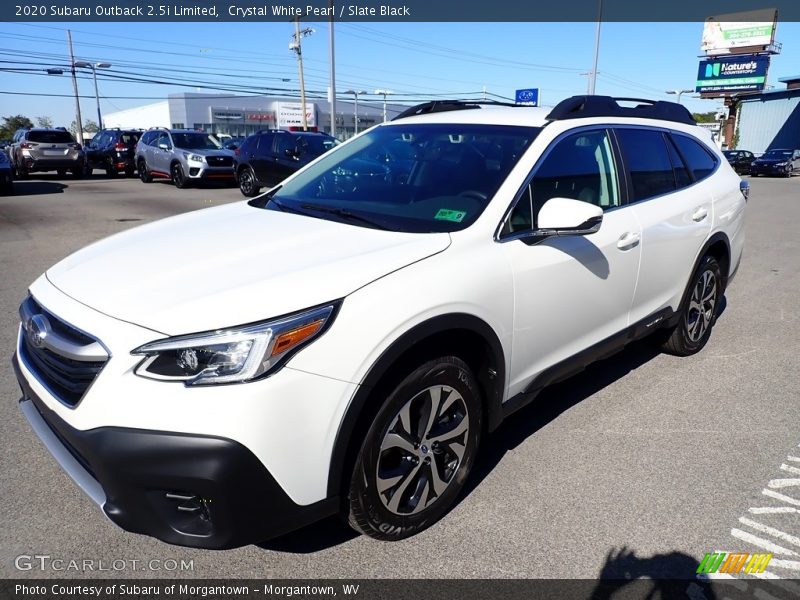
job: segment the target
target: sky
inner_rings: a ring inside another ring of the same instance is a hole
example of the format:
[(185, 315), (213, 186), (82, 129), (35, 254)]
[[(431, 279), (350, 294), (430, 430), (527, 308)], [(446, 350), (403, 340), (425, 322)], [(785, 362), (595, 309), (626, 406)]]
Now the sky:
[[(31, 118), (49, 116), (55, 125), (68, 126), (76, 117), (70, 76), (44, 75), (43, 68), (68, 65), (67, 27), (71, 28), (76, 60), (111, 62), (109, 70), (97, 70), (103, 113), (155, 102), (171, 93), (196, 91), (212, 93), (235, 89), (251, 94), (270, 88), (298, 89), (297, 60), (288, 47), (294, 26), (290, 23), (214, 23), (0, 23), (0, 69), (32, 69), (21, 73), (0, 70), (0, 116), (22, 114)], [(398, 99), (423, 101), (432, 97), (481, 97), (485, 86), (489, 98), (513, 98), (515, 89), (539, 87), (541, 105), (553, 105), (567, 96), (587, 93), (587, 73), (592, 67), (596, 25), (592, 23), (336, 23), (336, 91), (390, 89)], [(703, 23), (602, 23), (596, 94), (671, 100), (664, 90), (694, 88)], [(302, 41), (306, 90), (325, 94), (329, 80), (329, 23), (303, 23), (315, 31)], [(767, 82), (783, 89), (777, 78), (800, 74), (800, 23), (779, 23), (775, 40), (783, 43), (783, 52), (773, 58)], [(96, 119), (93, 83), (89, 72), (79, 82), (83, 117)], [(686, 93), (681, 100), (694, 112), (716, 111), (721, 101), (695, 99)], [(383, 102), (375, 95), (361, 97), (359, 102)], [(146, 83), (155, 80), (169, 82), (165, 84)]]

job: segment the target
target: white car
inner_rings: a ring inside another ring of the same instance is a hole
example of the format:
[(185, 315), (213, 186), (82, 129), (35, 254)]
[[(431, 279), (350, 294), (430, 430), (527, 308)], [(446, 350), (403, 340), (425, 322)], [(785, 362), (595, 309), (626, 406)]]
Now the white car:
[(703, 130), (679, 104), (641, 101), (631, 108), (605, 96), (566, 99), (552, 110), (454, 101), (422, 104), (330, 151), (259, 198), (178, 216), (121, 233), (76, 252), (35, 280), (24, 303), (14, 364), (24, 393), (19, 405), (38, 436), (70, 476), (122, 528), (186, 546), (226, 548), (261, 541), (340, 511), (356, 530), (383, 540), (399, 540), (432, 525), (453, 505), (474, 465), (482, 439), (550, 383), (562, 379), (635, 339), (654, 333), (668, 352), (686, 356), (700, 351), (708, 341), (725, 289), (742, 259), (747, 189)]

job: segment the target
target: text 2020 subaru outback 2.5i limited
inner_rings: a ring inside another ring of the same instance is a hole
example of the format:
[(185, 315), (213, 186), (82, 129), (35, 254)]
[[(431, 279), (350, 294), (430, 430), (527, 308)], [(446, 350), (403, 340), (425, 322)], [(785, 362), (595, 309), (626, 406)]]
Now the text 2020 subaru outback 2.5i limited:
[(691, 355), (706, 345), (726, 286), (742, 258), (747, 188), (683, 106), (661, 102), (624, 106), (606, 96), (568, 98), (553, 110), (444, 101), (422, 105), (337, 147), (259, 198), (178, 216), (124, 232), (75, 253), (34, 281), (23, 304), (15, 364), (24, 395), (19, 404), (32, 427), (62, 466), (116, 525), (186, 546), (224, 548), (262, 540), (340, 511), (358, 531), (389, 541), (409, 536), (437, 521), (453, 503), (473, 466), (482, 438), (545, 386), (651, 331), (674, 354)]

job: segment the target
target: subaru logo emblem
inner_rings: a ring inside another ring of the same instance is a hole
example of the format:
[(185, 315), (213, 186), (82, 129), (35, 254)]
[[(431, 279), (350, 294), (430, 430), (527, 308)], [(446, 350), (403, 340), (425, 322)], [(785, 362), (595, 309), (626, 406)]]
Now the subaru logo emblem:
[(27, 338), (31, 345), (36, 348), (41, 348), (44, 344), (45, 339), (48, 333), (49, 327), (49, 323), (44, 315), (38, 314), (31, 317), (28, 321), (25, 328), (26, 330)]

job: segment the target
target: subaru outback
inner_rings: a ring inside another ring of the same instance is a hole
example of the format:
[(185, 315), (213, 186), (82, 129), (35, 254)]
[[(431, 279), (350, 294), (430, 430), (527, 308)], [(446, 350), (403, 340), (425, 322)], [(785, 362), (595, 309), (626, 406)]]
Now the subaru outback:
[(17, 177), (23, 179), (33, 172), (56, 171), (58, 175), (64, 177), (69, 170), (76, 179), (83, 175), (85, 166), (85, 158), (83, 149), (66, 129), (62, 128), (49, 129), (45, 128), (19, 129), (15, 134), (11, 147), (10, 158)]
[(686, 357), (701, 351), (710, 338), (725, 293), (742, 257), (747, 187), (684, 107), (674, 103), (639, 101), (633, 107), (602, 95), (569, 98), (552, 109), (452, 101), (421, 104), (333, 149), (259, 197), (145, 225), (84, 248), (48, 270), (32, 284), (23, 302), (14, 365), (23, 391), (20, 408), (48, 450), (110, 520), (123, 528), (189, 547), (228, 548), (263, 540), (338, 512), (358, 531), (386, 541), (416, 534), (443, 517), (462, 491), (486, 436), (549, 385), (639, 338), (650, 336), (672, 354)]

